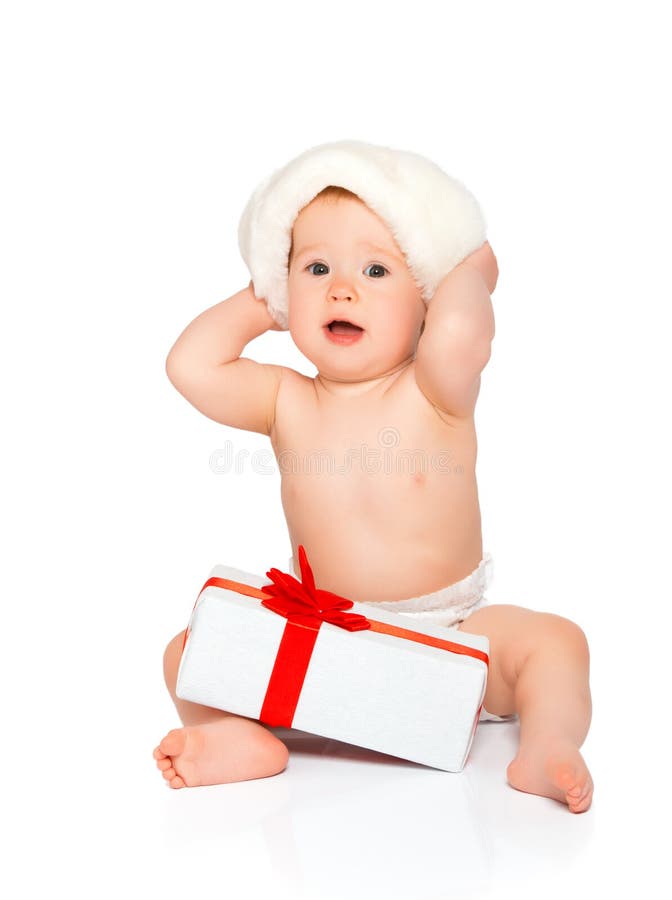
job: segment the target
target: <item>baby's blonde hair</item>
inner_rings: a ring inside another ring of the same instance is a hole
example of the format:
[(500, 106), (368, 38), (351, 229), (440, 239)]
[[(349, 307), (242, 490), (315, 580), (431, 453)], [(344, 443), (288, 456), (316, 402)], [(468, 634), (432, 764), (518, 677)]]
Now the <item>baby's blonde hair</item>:
[[(342, 199), (353, 199), (361, 203), (365, 203), (358, 195), (340, 186), (328, 185), (310, 200), (311, 203), (318, 199), (323, 199), (328, 202), (335, 203)], [(294, 245), (293, 246), (293, 235), (288, 256), (288, 268), (291, 261)]]

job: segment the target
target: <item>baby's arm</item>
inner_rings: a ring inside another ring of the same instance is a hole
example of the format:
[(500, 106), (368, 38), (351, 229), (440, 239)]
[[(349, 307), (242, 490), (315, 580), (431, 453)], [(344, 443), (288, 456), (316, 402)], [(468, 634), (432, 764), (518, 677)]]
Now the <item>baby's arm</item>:
[(440, 283), (428, 306), (424, 331), (418, 343), (416, 354), (415, 373), (417, 385), (434, 406), (459, 418), (469, 417), (473, 414), (480, 386), (480, 374), (490, 358), (491, 345), (495, 332), (494, 316), (490, 295), (496, 285), (498, 274), (496, 259), (487, 241), (483, 246), (473, 253), (451, 271)]
[(255, 298), (251, 285), (203, 312), (186, 327), (170, 351), (166, 361), (166, 372), (173, 385), (190, 403), (211, 419), (226, 425), (269, 435), (274, 421), (276, 400), (283, 370), (282, 366), (261, 364), (239, 356), (250, 341), (268, 330), (281, 330), (270, 315), (265, 302)]

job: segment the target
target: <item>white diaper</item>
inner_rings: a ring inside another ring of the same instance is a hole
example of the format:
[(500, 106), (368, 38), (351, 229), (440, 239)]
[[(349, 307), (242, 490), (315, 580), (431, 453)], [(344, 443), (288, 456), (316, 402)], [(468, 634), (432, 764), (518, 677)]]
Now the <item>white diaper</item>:
[[(406, 616), (420, 622), (428, 622), (454, 629), (472, 613), (486, 605), (488, 601), (484, 594), (492, 582), (493, 572), (493, 561), (490, 553), (484, 552), (483, 558), (476, 569), (463, 579), (436, 591), (416, 597), (395, 601), (383, 601), (362, 604), (376, 608), (380, 608)], [(507, 721), (517, 718), (515, 714), (502, 717), (489, 713), (483, 707), (479, 721)], [(289, 558), (288, 569), (300, 580), (302, 575), (293, 567), (293, 557)]]
[[(476, 610), (487, 604), (487, 600), (484, 595), (492, 580), (492, 556), (486, 552), (483, 559), (477, 568), (469, 575), (457, 582), (433, 592), (416, 597), (397, 601), (383, 601), (366, 604), (375, 607), (406, 615), (419, 621), (426, 621), (448, 627), (456, 626)], [(301, 575), (293, 566), (293, 557), (289, 557), (289, 569), (300, 581)]]

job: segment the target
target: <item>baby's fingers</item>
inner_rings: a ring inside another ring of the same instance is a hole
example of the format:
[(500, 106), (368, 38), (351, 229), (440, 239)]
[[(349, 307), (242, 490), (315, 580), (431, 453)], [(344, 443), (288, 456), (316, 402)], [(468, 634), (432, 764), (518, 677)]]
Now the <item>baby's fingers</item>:
[(470, 266), (478, 270), (483, 278), (490, 293), (494, 291), (497, 283), (499, 272), (496, 258), (488, 241), (485, 241), (483, 245), (466, 257), (462, 264)]

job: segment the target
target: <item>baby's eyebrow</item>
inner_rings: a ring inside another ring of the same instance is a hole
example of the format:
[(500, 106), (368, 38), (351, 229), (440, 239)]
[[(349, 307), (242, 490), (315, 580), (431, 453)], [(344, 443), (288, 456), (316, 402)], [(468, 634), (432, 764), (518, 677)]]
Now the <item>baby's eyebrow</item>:
[[(395, 259), (400, 262), (404, 261), (394, 252), (368, 241), (361, 241), (358, 245), (375, 251), (390, 258)], [(295, 259), (298, 259), (309, 253), (313, 252), (320, 249), (325, 246), (323, 243), (317, 243), (303, 248), (299, 252), (295, 254)]]
[(370, 242), (361, 242), (360, 246), (364, 246), (377, 252), (392, 258), (396, 259), (402, 263), (404, 261), (398, 256), (396, 252), (388, 250), (385, 248)]

